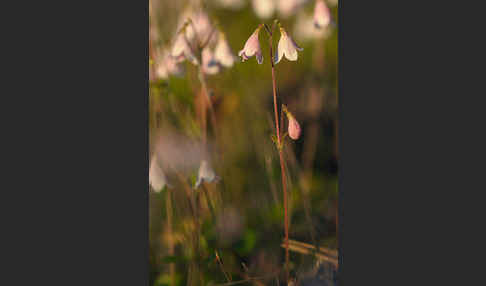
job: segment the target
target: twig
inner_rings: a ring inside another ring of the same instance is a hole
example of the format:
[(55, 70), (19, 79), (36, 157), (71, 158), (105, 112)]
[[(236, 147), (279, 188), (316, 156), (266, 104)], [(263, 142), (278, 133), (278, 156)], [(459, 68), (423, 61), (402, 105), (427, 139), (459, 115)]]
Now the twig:
[[(338, 258), (330, 255), (323, 252), (316, 252), (315, 255), (318, 259), (332, 263), (337, 269), (338, 266)], [(292, 244), (289, 248), (290, 250), (304, 254), (313, 254), (314, 246), (309, 245), (309, 247), (307, 248), (296, 244)], [(286, 245), (282, 244), (280, 245), (283, 247)], [(321, 248), (318, 250), (322, 250)]]
[(223, 263), (222, 263), (221, 259), (220, 259), (218, 254), (216, 250), (215, 252), (216, 258), (220, 266), (221, 270), (223, 273), (228, 282), (231, 282), (232, 280), (227, 274), (225, 270), (224, 269)]
[[(338, 252), (337, 250), (331, 249), (325, 247), (319, 246), (319, 251), (325, 254), (335, 258), (337, 259), (338, 257)], [(315, 249), (315, 246), (314, 246), (310, 244), (293, 240), (289, 240), (289, 243), (295, 245), (310, 249)]]

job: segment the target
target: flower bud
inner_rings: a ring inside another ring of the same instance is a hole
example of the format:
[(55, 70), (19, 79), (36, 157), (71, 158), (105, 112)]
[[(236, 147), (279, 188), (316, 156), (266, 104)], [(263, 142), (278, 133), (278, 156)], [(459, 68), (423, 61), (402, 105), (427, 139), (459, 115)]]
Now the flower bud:
[(299, 124), (295, 118), (287, 109), (285, 105), (282, 106), (282, 107), (289, 121), (288, 126), (288, 133), (290, 138), (294, 140), (296, 140), (300, 137), (301, 131), (300, 125)]

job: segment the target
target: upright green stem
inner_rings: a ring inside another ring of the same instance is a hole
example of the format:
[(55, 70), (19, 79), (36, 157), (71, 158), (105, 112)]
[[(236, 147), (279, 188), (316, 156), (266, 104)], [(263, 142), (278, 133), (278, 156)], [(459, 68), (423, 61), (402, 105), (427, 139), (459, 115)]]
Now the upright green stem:
[(284, 216), (285, 238), (285, 247), (286, 251), (285, 258), (286, 280), (289, 281), (289, 252), (288, 235), (289, 231), (288, 222), (288, 211), (287, 192), (286, 183), (285, 168), (283, 156), (282, 147), (283, 142), (281, 140), (279, 125), (278, 111), (277, 104), (276, 84), (275, 73), (275, 69), (273, 59), (273, 47), (272, 32), (269, 35), (269, 44), (270, 56), (272, 75), (273, 93), (274, 109), (275, 121), (277, 136), (278, 149), (280, 161), (281, 172), (283, 192), (284, 202)]

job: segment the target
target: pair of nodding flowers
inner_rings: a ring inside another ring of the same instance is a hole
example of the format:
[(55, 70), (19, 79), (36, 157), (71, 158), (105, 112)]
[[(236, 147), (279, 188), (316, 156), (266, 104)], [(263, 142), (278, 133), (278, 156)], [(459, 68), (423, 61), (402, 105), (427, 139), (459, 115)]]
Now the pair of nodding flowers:
[[(289, 36), (284, 28), (280, 26), (281, 37), (278, 44), (278, 47), (275, 53), (275, 57), (274, 62), (275, 64), (279, 63), (283, 56), (285, 55), (286, 58), (291, 61), (296, 61), (298, 57), (297, 51), (302, 51), (303, 49), (297, 45), (293, 39)], [(258, 36), (261, 29), (264, 25), (259, 25), (258, 27), (249, 38), (245, 44), (243, 49), (238, 54), (242, 59), (243, 62), (247, 60), (251, 57), (255, 56), (259, 64), (262, 64), (263, 58)]]
[[(274, 60), (275, 64), (279, 63), (284, 55), (288, 60), (292, 61), (296, 61), (298, 57), (297, 51), (303, 51), (287, 33), (284, 28), (279, 25), (280, 27), (281, 38), (280, 38)], [(263, 25), (260, 25), (249, 38), (245, 44), (244, 48), (239, 52), (239, 56), (242, 57), (243, 62), (249, 59), (250, 57), (255, 56), (259, 64), (262, 64), (263, 58), (260, 45), (258, 36), (259, 32)], [(283, 110), (286, 114), (289, 121), (288, 128), (288, 134), (291, 139), (296, 140), (300, 137), (301, 129), (299, 124), (295, 118), (287, 109), (284, 104)]]
[[(178, 63), (187, 60), (197, 66), (201, 63), (203, 72), (209, 74), (215, 74), (219, 72), (222, 67), (232, 67), (234, 63), (234, 56), (223, 32), (218, 31), (218, 34), (213, 35), (213, 31), (208, 33), (206, 28), (203, 33), (198, 33), (198, 31), (192, 28), (193, 24), (192, 25), (189, 19), (179, 31), (177, 35), (172, 48), (171, 55)], [(210, 46), (214, 46), (214, 40), (217, 36), (217, 41), (213, 50)], [(201, 60), (196, 56), (197, 52), (201, 52)]]

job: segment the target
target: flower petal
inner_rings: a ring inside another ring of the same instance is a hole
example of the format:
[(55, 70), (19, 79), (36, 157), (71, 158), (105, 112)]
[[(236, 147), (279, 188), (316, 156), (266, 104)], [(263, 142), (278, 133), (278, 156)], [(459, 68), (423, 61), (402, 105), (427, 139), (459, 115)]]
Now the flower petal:
[(225, 38), (223, 34), (221, 33), (219, 37), (218, 43), (215, 49), (214, 56), (216, 60), (220, 62), (223, 66), (228, 67), (232, 67), (234, 63), (234, 59), (235, 60), (228, 43)]
[(151, 163), (149, 173), (149, 182), (155, 192), (159, 192), (167, 185), (167, 181), (164, 173), (158, 163), (157, 157), (154, 156), (151, 161)]
[(285, 42), (286, 47), (285, 52), (285, 56), (288, 60), (292, 61), (296, 61), (298, 57), (297, 51), (290, 38), (288, 36)]
[(253, 33), (249, 38), (245, 44), (244, 48), (237, 54), (241, 57), (242, 57), (242, 61), (248, 60), (248, 58), (253, 56), (256, 55), (257, 60), (259, 64), (261, 64), (263, 60), (263, 55), (262, 57), (261, 50), (258, 36), (261, 28), (261, 26), (259, 26)]
[(303, 48), (302, 48), (298, 45), (297, 44), (293, 39), (294, 38), (289, 37), (289, 38), (293, 45), (295, 49), (297, 49), (299, 51), (303, 51)]
[(256, 53), (256, 57), (258, 64), (262, 64), (263, 60), (263, 57), (261, 51), (259, 51)]
[(283, 35), (282, 35), (279, 41), (277, 50), (275, 54), (275, 64), (277, 64), (282, 58), (285, 52), (285, 48), (286, 44), (285, 43), (285, 38), (287, 38)]

